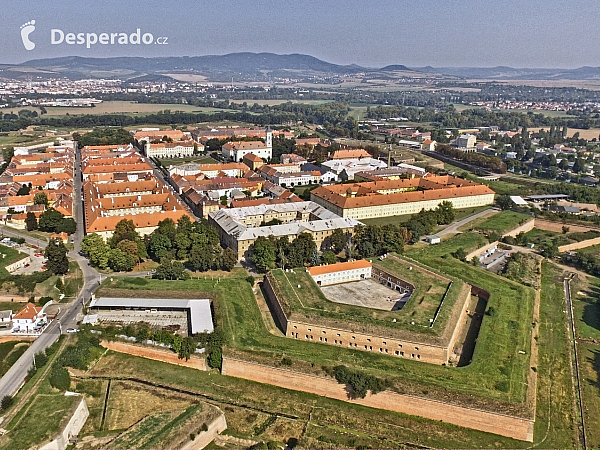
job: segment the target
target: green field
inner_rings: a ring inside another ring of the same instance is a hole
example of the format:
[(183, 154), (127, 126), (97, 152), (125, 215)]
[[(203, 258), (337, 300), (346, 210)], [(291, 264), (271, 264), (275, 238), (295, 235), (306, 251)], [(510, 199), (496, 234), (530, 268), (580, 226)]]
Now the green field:
[(459, 229), (461, 231), (480, 230), (486, 232), (492, 232), (504, 234), (533, 218), (529, 215), (511, 211), (502, 211), (500, 213), (477, 219)]
[(44, 380), (36, 394), (29, 398), (23, 407), (5, 427), (10, 432), (6, 435), (2, 446), (3, 450), (25, 450), (30, 449), (56, 436), (61, 428), (70, 418), (71, 412), (81, 398), (74, 396), (65, 396), (63, 392), (58, 392), (49, 385), (48, 381)]
[(564, 299), (562, 270), (551, 264), (544, 262), (542, 266), (542, 282), (539, 329), (539, 351), (537, 371), (538, 375), (537, 392), (537, 410), (534, 435), (536, 448), (543, 448), (570, 449), (575, 448), (575, 425), (573, 392), (567, 342), (566, 316), (564, 312)]
[(578, 345), (579, 355), (579, 359), (582, 387), (582, 395), (584, 402), (587, 448), (600, 448), (600, 393), (599, 389), (600, 383), (600, 345), (589, 343), (581, 343)]
[(22, 253), (15, 249), (4, 245), (0, 244), (0, 277), (7, 276), (9, 275), (5, 268), (6, 266), (27, 256), (25, 253)]
[(19, 358), (26, 350), (29, 346), (30, 342), (9, 341), (9, 342), (0, 343), (0, 377), (2, 377), (9, 369)]

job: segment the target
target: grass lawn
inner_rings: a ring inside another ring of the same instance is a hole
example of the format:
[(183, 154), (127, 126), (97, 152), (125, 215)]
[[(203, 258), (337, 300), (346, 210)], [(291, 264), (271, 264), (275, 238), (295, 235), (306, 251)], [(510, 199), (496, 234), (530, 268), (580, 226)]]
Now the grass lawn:
[(503, 234), (532, 219), (530, 215), (520, 213), (513, 211), (501, 211), (503, 212), (486, 217), (479, 218), (459, 229), (461, 231), (479, 230)]
[(585, 278), (578, 277), (572, 284), (572, 296), (574, 312), (575, 316), (577, 337), (584, 339), (600, 339), (600, 279), (589, 275)]
[(584, 403), (584, 413), (585, 417), (587, 446), (589, 448), (600, 448), (600, 346), (596, 344), (580, 342), (578, 347), (582, 386), (582, 395)]
[(19, 251), (11, 247), (0, 244), (0, 277), (9, 275), (5, 268), (8, 265), (28, 255)]
[[(437, 448), (526, 448), (527, 443), (433, 421), (387, 411), (383, 414), (377, 410), (310, 394), (225, 376), (213, 371), (207, 373), (128, 355), (109, 352), (91, 369), (90, 376), (133, 377), (166, 386), (172, 386), (198, 393), (220, 407), (226, 415), (228, 427), (224, 434), (258, 440), (273, 440), (282, 443), (293, 437), (301, 440), (299, 446), (303, 448), (355, 448), (360, 445), (369, 448), (414, 448), (423, 446)], [(262, 426), (270, 416), (277, 416), (276, 421), (263, 432)]]
[(537, 399), (537, 410), (534, 434), (534, 448), (553, 448), (568, 449), (575, 448), (575, 422), (573, 406), (573, 393), (567, 339), (566, 316), (564, 312), (564, 299), (562, 270), (551, 264), (544, 262), (542, 266), (542, 282), (539, 331), (539, 341)]
[(32, 343), (28, 342), (11, 341), (9, 342), (0, 343), (0, 377), (2, 377), (9, 369), (19, 358)]
[(493, 292), (490, 302), (498, 313), (484, 320), (475, 352), (474, 362), (465, 367), (457, 368), (440, 366), (408, 360), (402, 360), (383, 355), (285, 338), (268, 333), (249, 284), (245, 281), (246, 273), (242, 270), (234, 270), (229, 276), (213, 277), (209, 274), (204, 278), (181, 281), (170, 281), (114, 277), (104, 282), (96, 296), (125, 296), (129, 295), (159, 297), (163, 295), (181, 298), (206, 295), (214, 298), (215, 319), (218, 326), (223, 327), (227, 343), (224, 354), (272, 365), (278, 365), (284, 355), (292, 359), (294, 369), (324, 375), (321, 367), (344, 364), (391, 380), (394, 388), (400, 392), (448, 400), (483, 408), (526, 414), (523, 403), (526, 391), (524, 384), (527, 367), (526, 356), (517, 355), (519, 350), (528, 348), (531, 316), (532, 293), (529, 289), (460, 262), (468, 269), (468, 273), (474, 273), (477, 282)]
[(12, 310), (13, 312), (14, 313), (19, 311), (22, 307), (26, 305), (26, 302), (10, 302), (4, 301), (6, 302), (0, 302), (0, 311), (8, 310)]
[(8, 442), (4, 441), (3, 450), (24, 450), (32, 448), (56, 436), (61, 428), (70, 418), (70, 413), (81, 398), (74, 396), (67, 396), (51, 387), (46, 379), (41, 385), (36, 395), (32, 396), (18, 414), (5, 426), (10, 432), (6, 435)]

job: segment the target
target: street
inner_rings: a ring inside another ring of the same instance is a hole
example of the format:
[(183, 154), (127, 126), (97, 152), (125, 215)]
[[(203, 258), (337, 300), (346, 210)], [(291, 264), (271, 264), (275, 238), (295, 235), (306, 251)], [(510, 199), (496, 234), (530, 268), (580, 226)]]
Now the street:
[[(81, 248), (81, 241), (84, 235), (84, 227), (83, 206), (81, 200), (81, 155), (77, 147), (75, 160), (74, 191), (74, 213), (77, 225), (77, 232), (73, 235), (74, 241), (74, 250), (68, 253), (69, 258), (78, 262), (83, 274), (83, 287), (75, 300), (68, 304), (64, 305), (61, 314), (41, 334), (0, 380), (0, 399), (7, 395), (13, 396), (23, 384), (28, 371), (32, 365), (35, 354), (43, 351), (57, 340), (62, 332), (69, 328), (75, 328), (77, 321), (77, 316), (82, 310), (82, 304), (90, 299), (92, 293), (97, 286), (99, 275), (97, 271), (90, 266), (87, 259), (78, 254)], [(3, 227), (2, 231), (6, 236), (23, 237), (27, 243), (43, 248), (47, 245), (45, 241), (19, 233), (18, 230), (13, 230)]]

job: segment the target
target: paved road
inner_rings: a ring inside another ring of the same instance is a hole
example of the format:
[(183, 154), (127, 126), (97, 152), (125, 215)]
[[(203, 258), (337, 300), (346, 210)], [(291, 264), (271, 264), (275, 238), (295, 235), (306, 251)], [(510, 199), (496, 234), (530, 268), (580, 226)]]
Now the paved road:
[(443, 230), (435, 234), (440, 237), (442, 237), (448, 234), (453, 233), (457, 233), (459, 228), (467, 224), (472, 221), (484, 216), (497, 213), (501, 210), (494, 208), (490, 208), (475, 214), (467, 217), (457, 222), (453, 222), (447, 227)]
[[(81, 199), (81, 159), (78, 149), (76, 155), (74, 189), (74, 211), (77, 224), (77, 231), (74, 236), (74, 244), (75, 250), (69, 253), (70, 258), (77, 261), (83, 273), (83, 286), (79, 294), (73, 302), (61, 305), (62, 309), (58, 316), (31, 345), (21, 357), (0, 380), (0, 399), (6, 395), (14, 395), (24, 382), (27, 372), (33, 363), (33, 358), (35, 354), (43, 351), (49, 346), (56, 341), (62, 332), (76, 325), (78, 315), (81, 311), (83, 302), (89, 300), (100, 279), (98, 272), (91, 267), (86, 259), (78, 254), (84, 229), (83, 210)], [(44, 247), (48, 244), (33, 237), (22, 235), (28, 243)], [(9, 236), (20, 236), (17, 230), (9, 230), (3, 228), (4, 233)]]

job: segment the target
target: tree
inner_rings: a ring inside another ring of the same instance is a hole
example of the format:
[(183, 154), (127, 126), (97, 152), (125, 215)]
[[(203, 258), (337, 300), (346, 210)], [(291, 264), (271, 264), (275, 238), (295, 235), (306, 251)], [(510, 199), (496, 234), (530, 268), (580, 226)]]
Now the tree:
[(507, 210), (511, 208), (512, 206), (512, 200), (511, 200), (509, 195), (505, 194), (501, 195), (496, 198), (496, 202), (501, 209), (503, 210)]
[(83, 238), (81, 245), (82, 250), (88, 257), (93, 265), (101, 269), (108, 267), (108, 254), (111, 248), (104, 241), (104, 239), (99, 235), (95, 233), (90, 233)]
[(541, 254), (546, 258), (551, 259), (555, 258), (558, 254), (558, 248), (557, 244), (553, 241), (549, 240), (546, 240), (541, 244), (540, 249)]
[(188, 361), (190, 357), (195, 351), (197, 347), (197, 342), (191, 337), (189, 336), (184, 338), (181, 344), (180, 348), (178, 352), (178, 359), (184, 359)]
[(167, 236), (157, 232), (157, 230), (152, 233), (148, 246), (148, 250), (155, 260), (159, 261), (168, 256), (172, 248), (172, 242)]
[(188, 264), (192, 270), (201, 271), (205, 271), (209, 270), (212, 266), (214, 257), (211, 246), (208, 244), (195, 244), (190, 251), (188, 262)]
[(112, 236), (108, 242), (111, 248), (115, 248), (120, 241), (126, 239), (135, 242), (140, 239), (139, 235), (136, 230), (133, 220), (123, 219), (116, 224), (115, 229)]
[(456, 250), (456, 251), (452, 253), (452, 256), (461, 261), (466, 262), (466, 258), (467, 256), (466, 252), (464, 248), (461, 247)]
[(252, 246), (252, 259), (260, 272), (266, 272), (271, 269), (275, 268), (276, 257), (275, 252), (275, 246), (273, 242), (263, 236), (259, 236)]
[(44, 255), (46, 259), (46, 264), (47, 270), (54, 274), (63, 275), (67, 273), (69, 269), (69, 262), (67, 256), (67, 249), (61, 240), (51, 239), (47, 247), (46, 247)]
[(448, 201), (442, 201), (436, 209), (438, 224), (450, 224), (454, 220), (455, 214), (454, 208), (452, 203)]
[(59, 227), (57, 227), (56, 231), (59, 232), (64, 232), (69, 235), (72, 235), (76, 230), (77, 225), (75, 219), (71, 217), (67, 217), (69, 218), (63, 218), (63, 219)]
[(118, 272), (125, 271), (131, 271), (134, 267), (136, 263), (136, 258), (129, 254), (124, 252), (118, 248), (112, 248), (108, 253), (108, 264), (110, 268), (114, 271)]
[(288, 258), (291, 267), (300, 267), (310, 262), (312, 256), (316, 250), (316, 245), (311, 234), (307, 233), (302, 233), (294, 239), (290, 245), (289, 254)]
[(27, 212), (25, 222), (27, 231), (31, 231), (39, 229), (38, 228), (38, 222), (36, 217), (34, 213), (32, 212)]
[(156, 278), (161, 279), (176, 280), (185, 278), (185, 268), (181, 262), (177, 261), (173, 261), (167, 258), (166, 258), (161, 261), (160, 265), (156, 268)]
[(131, 256), (135, 261), (136, 263), (140, 261), (138, 243), (125, 239), (118, 243), (116, 248), (120, 250), (124, 253)]
[(34, 196), (34, 204), (36, 205), (40, 205), (40, 204), (45, 206), (48, 207), (49, 203), (48, 198), (45, 192), (36, 192)]
[(341, 229), (337, 228), (331, 235), (330, 237), (331, 248), (335, 254), (339, 254), (345, 248), (347, 240), (347, 233)]
[(333, 264), (337, 262), (337, 260), (336, 256), (334, 252), (330, 250), (325, 250), (327, 251), (324, 251), (321, 257), (322, 262), (325, 264)]
[(62, 391), (68, 390), (70, 386), (70, 377), (69, 373), (66, 368), (62, 366), (57, 363), (55, 363), (50, 372), (49, 378), (48, 379), (52, 387)]
[(9, 395), (5, 395), (0, 402), (0, 407), (2, 411), (5, 411), (12, 406), (14, 400), (12, 399), (14, 398)]
[(38, 227), (40, 231), (51, 232), (56, 232), (62, 226), (64, 215), (58, 211), (52, 208), (49, 208), (40, 215), (38, 223)]
[(222, 256), (222, 269), (227, 271), (231, 271), (235, 266), (237, 263), (237, 253), (233, 250), (231, 248), (227, 248), (223, 251)]
[(562, 226), (562, 232), (563, 234), (567, 234), (569, 232), (570, 228), (571, 227), (566, 226)]
[(583, 158), (576, 158), (576, 159), (573, 166), (573, 172), (577, 173), (584, 172), (585, 170), (585, 166)]
[(24, 184), (23, 183), (17, 192), (17, 196), (22, 196), (29, 195), (31, 189), (28, 185)]

